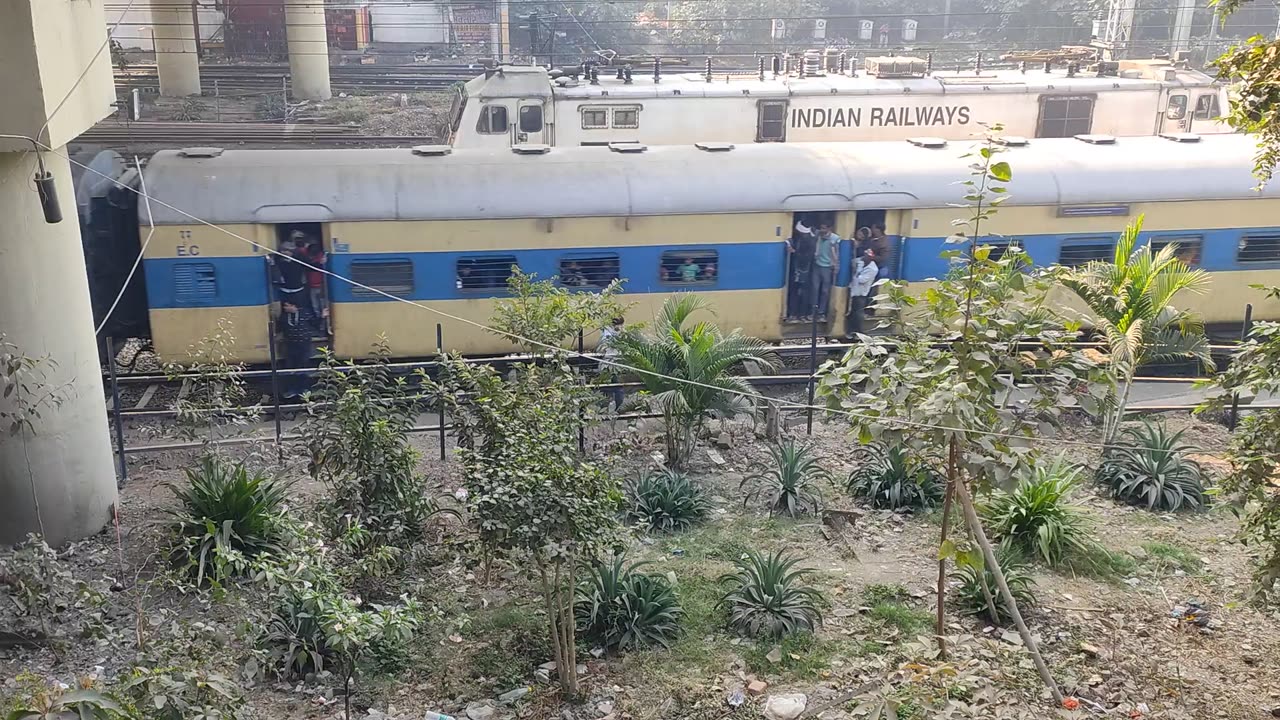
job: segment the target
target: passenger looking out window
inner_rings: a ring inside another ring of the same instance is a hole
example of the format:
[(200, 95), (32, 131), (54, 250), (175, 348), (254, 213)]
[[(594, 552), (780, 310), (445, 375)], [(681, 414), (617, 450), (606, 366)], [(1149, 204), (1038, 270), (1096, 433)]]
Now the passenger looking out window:
[(683, 263), (678, 268), (679, 279), (684, 282), (691, 283), (698, 280), (701, 268), (694, 261), (692, 257), (686, 258)]
[(562, 285), (573, 287), (583, 287), (590, 284), (579, 265), (575, 262), (570, 261), (561, 274), (560, 280)]

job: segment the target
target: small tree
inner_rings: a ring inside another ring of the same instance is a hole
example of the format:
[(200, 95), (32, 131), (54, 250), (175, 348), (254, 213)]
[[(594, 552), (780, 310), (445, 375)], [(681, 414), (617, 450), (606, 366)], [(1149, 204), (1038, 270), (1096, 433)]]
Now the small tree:
[(256, 408), (245, 405), (249, 397), (249, 387), (240, 375), (245, 369), (243, 364), (233, 360), (236, 340), (231, 321), (221, 318), (211, 333), (189, 348), (187, 362), (166, 364), (165, 371), (171, 379), (182, 377), (189, 391), (176, 402), (178, 431), (183, 437), (207, 443), (207, 451), (216, 451), (219, 432), (224, 427), (245, 428), (255, 421), (259, 414)]
[(735, 330), (726, 336), (715, 323), (705, 320), (689, 326), (689, 319), (695, 312), (708, 308), (707, 302), (695, 295), (678, 293), (665, 302), (650, 334), (634, 329), (619, 336), (614, 345), (626, 374), (635, 374), (653, 403), (662, 412), (668, 465), (680, 468), (692, 454), (708, 414), (715, 412), (727, 417), (755, 410), (750, 384), (732, 373), (744, 361), (753, 361), (768, 370), (776, 369), (778, 361), (765, 343)]
[[(1246, 415), (1233, 435), (1226, 455), (1232, 470), (1219, 482), (1216, 493), (1237, 497), (1247, 513), (1239, 536), (1243, 543), (1255, 543), (1261, 555), (1250, 593), (1251, 601), (1263, 601), (1280, 580), (1280, 485), (1276, 479), (1280, 474), (1280, 409), (1255, 409)], [(1280, 322), (1265, 321), (1256, 323), (1224, 372), (1201, 386), (1217, 387), (1226, 392), (1206, 402), (1198, 411), (1221, 409), (1236, 394), (1280, 393)], [(1280, 299), (1280, 288), (1269, 288), (1266, 294), (1273, 299)]]
[[(887, 283), (876, 306), (902, 312), (900, 334), (892, 339), (862, 336), (840, 362), (828, 362), (821, 371), (819, 391), (833, 409), (846, 411), (861, 441), (941, 450), (945, 460), (946, 480), (937, 590), (939, 648), (944, 652), (946, 560), (991, 570), (1005, 603), (1046, 685), (1060, 702), (1062, 698), (1022, 618), (973, 505), (973, 491), (985, 491), (1012, 478), (1013, 473), (1033, 460), (1035, 436), (1048, 430), (1066, 407), (1097, 404), (1086, 391), (1094, 366), (1069, 345), (1078, 333), (1055, 318), (1048, 300), (1053, 284), (1049, 275), (1029, 269), (1025, 254), (1012, 245), (999, 259), (991, 259), (992, 246), (981, 244), (982, 227), (1005, 197), (1012, 172), (1008, 164), (995, 159), (1001, 149), (988, 139), (974, 154), (964, 200), (971, 216), (955, 223), (964, 229), (948, 241), (967, 248), (943, 252), (954, 264), (950, 272), (921, 298), (908, 296), (902, 283)], [(970, 549), (948, 537), (952, 499), (958, 499), (978, 549)]]
[(560, 285), (553, 279), (538, 281), (535, 274), (525, 274), (516, 268), (508, 280), (508, 291), (513, 297), (497, 301), (491, 324), (496, 333), (509, 338), (528, 353), (538, 355), (546, 353), (550, 348), (562, 348), (581, 332), (588, 334), (599, 331), (624, 312), (626, 307), (617, 299), (622, 289), (620, 280), (614, 280), (597, 292), (572, 291)]
[(575, 576), (580, 560), (596, 558), (614, 536), (620, 489), (615, 479), (577, 453), (578, 411), (596, 400), (595, 391), (577, 379), (563, 356), (553, 355), (545, 364), (525, 364), (517, 367), (507, 382), (489, 366), (470, 366), (457, 357), (447, 360), (437, 392), (443, 393), (455, 423), (471, 522), (488, 552), (514, 552), (533, 561), (527, 567), (542, 592), (562, 692), (571, 697), (578, 693), (574, 600)]
[[(4, 333), (0, 333), (0, 445), (7, 438), (18, 438), (26, 458), (28, 437), (37, 434), (37, 425), (45, 412), (55, 412), (68, 396), (70, 383), (54, 386), (47, 382), (48, 375), (57, 369), (57, 362), (50, 356), (30, 357), (21, 348), (7, 340)], [(27, 476), (40, 537), (45, 538), (45, 529), (39, 503), (38, 487), (27, 456)]]
[(1154, 252), (1149, 243), (1136, 248), (1143, 221), (1141, 214), (1121, 234), (1111, 262), (1093, 261), (1079, 268), (1064, 270), (1060, 281), (1086, 304), (1094, 319), (1096, 332), (1105, 342), (1109, 353), (1108, 375), (1116, 390), (1108, 400), (1104, 422), (1103, 443), (1110, 444), (1115, 440), (1124, 416), (1135, 375), (1143, 364), (1180, 359), (1193, 359), (1212, 369), (1209, 345), (1200, 318), (1192, 312), (1174, 307), (1170, 302), (1180, 292), (1200, 293), (1208, 285), (1208, 276), (1203, 270), (1193, 269), (1176, 256), (1177, 244), (1170, 244)]

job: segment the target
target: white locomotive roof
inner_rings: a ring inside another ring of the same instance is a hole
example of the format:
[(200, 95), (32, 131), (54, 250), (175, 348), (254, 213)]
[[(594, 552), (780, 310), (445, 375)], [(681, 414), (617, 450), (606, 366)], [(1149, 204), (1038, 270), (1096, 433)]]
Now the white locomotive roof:
[[(959, 201), (971, 160), (960, 157), (972, 144), (962, 141), (932, 150), (902, 142), (745, 144), (728, 151), (710, 152), (691, 145), (651, 147), (640, 153), (623, 153), (600, 147), (554, 149), (543, 155), (518, 155), (509, 151), (460, 151), (438, 156), (415, 155), (410, 149), (239, 150), (210, 157), (186, 157), (174, 150), (157, 153), (145, 168), (147, 186), (156, 199), (211, 223), (272, 223), (298, 221), (454, 220), (509, 218), (606, 217), (848, 209), (944, 207)], [(1251, 171), (1257, 141), (1245, 135), (1210, 135), (1192, 143), (1153, 137), (1120, 139), (1111, 145), (1092, 145), (1076, 139), (1035, 139), (1002, 155), (1014, 169), (1008, 204), (1045, 206), (1266, 197), (1280, 197), (1280, 182), (1257, 193)], [(156, 224), (192, 224), (190, 217), (152, 202)]]

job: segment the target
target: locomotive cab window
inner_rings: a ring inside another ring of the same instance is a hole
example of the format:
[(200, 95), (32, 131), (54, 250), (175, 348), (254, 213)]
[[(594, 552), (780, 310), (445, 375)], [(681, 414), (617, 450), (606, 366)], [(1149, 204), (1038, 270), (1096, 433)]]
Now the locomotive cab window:
[(1166, 113), (1167, 118), (1173, 120), (1179, 120), (1185, 118), (1188, 102), (1188, 97), (1185, 93), (1184, 94), (1171, 95)]
[(607, 108), (599, 107), (584, 107), (581, 111), (583, 129), (607, 129), (609, 126), (609, 112)]
[(1150, 244), (1152, 252), (1156, 253), (1171, 245), (1176, 245), (1175, 257), (1192, 267), (1198, 266), (1201, 261), (1201, 249), (1203, 240), (1201, 236), (1169, 236), (1167, 237), (1159, 237), (1152, 239)]
[(1211, 93), (1201, 95), (1197, 98), (1194, 113), (1194, 119), (1199, 120), (1210, 120), (1216, 118), (1221, 114), (1217, 94)]
[(719, 276), (718, 252), (713, 250), (689, 250), (685, 251), (669, 251), (662, 254), (660, 264), (660, 280), (665, 283), (687, 285), (707, 285), (715, 283)]
[(352, 297), (359, 298), (387, 299), (382, 293), (386, 293), (399, 297), (406, 297), (414, 291), (414, 277), (412, 261), (405, 259), (354, 260), (351, 265), (351, 280), (358, 284), (352, 286)]
[(559, 271), (558, 275), (560, 284), (567, 287), (602, 288), (619, 278), (620, 259), (617, 254), (606, 254), (602, 255), (574, 256), (562, 258), (559, 263)]
[(174, 266), (173, 273), (175, 300), (181, 303), (194, 304), (216, 299), (218, 294), (217, 289), (216, 272), (213, 263), (179, 263)]
[(1036, 136), (1041, 138), (1070, 137), (1080, 134), (1088, 134), (1091, 129), (1095, 98), (1091, 96), (1042, 96), (1040, 114)]
[(758, 125), (757, 142), (785, 142), (786, 135), (787, 101), (759, 101), (758, 106)]
[(527, 133), (534, 133), (541, 132), (543, 128), (543, 109), (541, 105), (522, 105), (519, 109), (519, 126), (520, 132)]
[(1237, 255), (1237, 261), (1243, 264), (1264, 263), (1280, 263), (1280, 234), (1270, 233), (1265, 234), (1246, 235), (1241, 239)]
[(1075, 243), (1062, 246), (1059, 253), (1058, 264), (1067, 267), (1079, 267), (1091, 261), (1108, 261), (1114, 259), (1114, 243), (1108, 240), (1104, 241), (1099, 240)]
[(456, 288), (463, 291), (482, 290), (503, 290), (507, 288), (507, 282), (512, 274), (512, 268), (518, 264), (515, 256), (502, 255), (498, 256), (462, 258), (457, 261), (456, 272)]
[(476, 130), (480, 134), (505, 134), (508, 130), (508, 116), (506, 106), (497, 104), (482, 106)]

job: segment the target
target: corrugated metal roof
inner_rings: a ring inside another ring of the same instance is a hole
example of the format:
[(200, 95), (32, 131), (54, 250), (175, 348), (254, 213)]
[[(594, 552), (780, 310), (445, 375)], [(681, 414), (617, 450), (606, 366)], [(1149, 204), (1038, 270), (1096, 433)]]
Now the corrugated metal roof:
[[(283, 150), (231, 150), (215, 158), (183, 158), (174, 150), (157, 153), (146, 167), (147, 185), (154, 197), (212, 223), (237, 223), (339, 220), (409, 220), (658, 215), (881, 208), (945, 207), (963, 195), (956, 183), (967, 178), (970, 160), (959, 157), (971, 144), (957, 140), (938, 150), (897, 142), (738, 145), (730, 152), (709, 153), (692, 146), (653, 146), (643, 153), (617, 153), (605, 148), (556, 148), (542, 156), (519, 156), (509, 151), (460, 150), (446, 156), (424, 157), (405, 149)], [(1209, 135), (1194, 143), (1180, 143), (1157, 137), (1123, 138), (1113, 145), (1092, 145), (1073, 139), (1035, 139), (1002, 155), (1014, 169), (1008, 204), (1049, 206), (1258, 197), (1251, 171), (1256, 140), (1244, 135)], [(153, 203), (157, 224), (186, 224), (189, 218)], [(1280, 197), (1280, 183), (1271, 183), (1261, 196)]]

